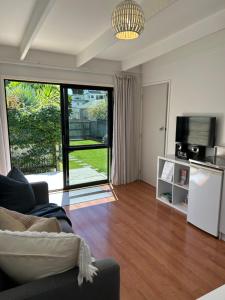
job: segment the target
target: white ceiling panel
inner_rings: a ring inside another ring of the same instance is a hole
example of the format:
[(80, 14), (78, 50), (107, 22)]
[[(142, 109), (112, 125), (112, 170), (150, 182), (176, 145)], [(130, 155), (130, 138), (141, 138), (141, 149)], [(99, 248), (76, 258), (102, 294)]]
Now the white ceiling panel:
[(34, 6), (35, 0), (0, 0), (0, 29), (1, 27), (0, 34), (0, 44), (7, 45), (18, 46), (20, 42), (24, 32), (32, 10)]
[(106, 28), (110, 27), (112, 9), (120, 0), (112, 0), (108, 1), (104, 0), (56, 0), (56, 2), (39, 32), (33, 44), (33, 48), (51, 51), (62, 52), (62, 53), (75, 54), (83, 49), (88, 45), (106, 30)]

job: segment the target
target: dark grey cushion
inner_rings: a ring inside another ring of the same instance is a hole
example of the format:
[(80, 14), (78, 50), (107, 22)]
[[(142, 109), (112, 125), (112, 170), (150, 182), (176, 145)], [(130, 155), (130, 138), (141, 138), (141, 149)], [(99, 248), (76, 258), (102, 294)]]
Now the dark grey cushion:
[[(14, 287), (16, 286), (16, 283), (6, 274), (0, 269), (0, 292)], [(1, 296), (0, 297), (1, 300)], [(1, 292), (0, 294), (1, 295)]]
[(14, 167), (7, 176), (0, 175), (0, 206), (4, 207), (8, 209), (17, 211), (22, 213), (26, 213), (33, 209), (35, 205), (35, 198), (33, 190), (31, 186), (21, 172)]
[(22, 172), (18, 169), (15, 167), (14, 166), (8, 174), (7, 177), (8, 177), (15, 180), (16, 181), (28, 184), (30, 183), (28, 181)]
[(0, 292), (4, 290), (5, 289), (4, 284), (5, 283), (4, 274), (2, 270), (0, 268)]
[(47, 182), (33, 182), (35, 183), (31, 183), (32, 188), (35, 196), (36, 205), (45, 204), (49, 203), (48, 185)]

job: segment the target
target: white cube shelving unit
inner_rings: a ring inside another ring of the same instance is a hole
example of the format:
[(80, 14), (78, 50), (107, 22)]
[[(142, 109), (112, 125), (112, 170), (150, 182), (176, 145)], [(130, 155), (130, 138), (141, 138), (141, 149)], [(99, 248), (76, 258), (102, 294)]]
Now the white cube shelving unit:
[[(184, 199), (188, 199), (189, 183), (189, 172), (190, 174), (189, 162), (178, 159), (173, 156), (168, 156), (164, 157), (158, 156), (157, 173), (157, 178), (156, 197), (158, 200), (176, 209), (185, 214), (187, 214), (187, 201)], [(171, 181), (166, 180), (161, 178), (164, 166), (166, 161), (173, 163), (173, 176)], [(184, 186), (180, 182), (180, 175), (181, 169), (186, 169), (188, 174), (187, 178), (187, 182)], [(171, 201), (168, 200), (163, 197), (162, 193), (171, 193), (172, 196)]]

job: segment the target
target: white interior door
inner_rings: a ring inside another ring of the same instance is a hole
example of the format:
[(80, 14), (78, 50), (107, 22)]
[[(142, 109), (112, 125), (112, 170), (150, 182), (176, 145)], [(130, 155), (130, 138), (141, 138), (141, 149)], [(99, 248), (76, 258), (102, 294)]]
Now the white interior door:
[(162, 84), (158, 84), (147, 86), (143, 88), (142, 120), (142, 159), (141, 168), (142, 180), (152, 185), (152, 186), (156, 186), (157, 170), (157, 156), (165, 154), (166, 128), (167, 111), (168, 95), (168, 83), (164, 83)]

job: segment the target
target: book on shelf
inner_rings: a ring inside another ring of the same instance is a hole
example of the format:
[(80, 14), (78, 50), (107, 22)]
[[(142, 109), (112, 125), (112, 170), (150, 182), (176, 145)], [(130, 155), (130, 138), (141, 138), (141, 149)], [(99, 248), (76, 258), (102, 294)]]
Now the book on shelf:
[(167, 161), (164, 163), (163, 170), (161, 175), (161, 179), (166, 180), (164, 181), (172, 182), (173, 178), (173, 175), (174, 163)]

